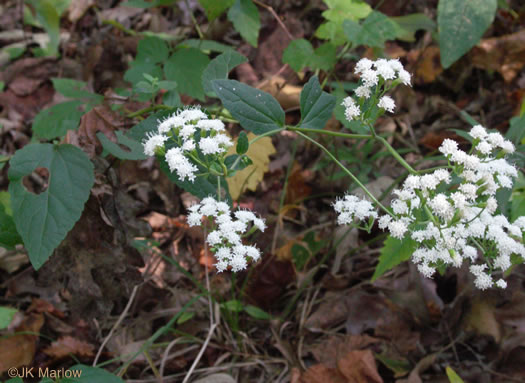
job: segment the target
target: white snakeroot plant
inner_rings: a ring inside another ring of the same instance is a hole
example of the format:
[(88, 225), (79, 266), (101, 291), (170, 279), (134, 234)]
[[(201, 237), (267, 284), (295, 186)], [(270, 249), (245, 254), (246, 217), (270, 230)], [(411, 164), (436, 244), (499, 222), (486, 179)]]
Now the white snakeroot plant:
[(192, 205), (189, 209), (189, 213), (187, 220), (189, 226), (195, 226), (208, 225), (211, 230), (207, 236), (206, 241), (217, 259), (215, 266), (218, 272), (222, 272), (230, 268), (234, 272), (240, 271), (246, 268), (249, 261), (257, 262), (261, 255), (260, 251), (257, 247), (250, 245), (245, 245), (242, 240), (245, 237), (249, 236), (257, 230), (264, 231), (266, 227), (264, 220), (258, 217), (252, 212), (248, 210), (239, 210), (232, 212), (229, 206), (226, 202), (217, 201), (211, 197), (206, 197), (199, 203)]
[(198, 107), (192, 107), (175, 113), (159, 122), (157, 132), (150, 132), (143, 142), (144, 153), (150, 157), (156, 154), (164, 155), (170, 171), (176, 173), (180, 181), (184, 182), (187, 178), (190, 182), (194, 181), (199, 170), (199, 165), (216, 175), (210, 168), (213, 164), (224, 165), (224, 157), (228, 148), (234, 144), (225, 133), (225, 127), (223, 121), (216, 119), (211, 119)]
[(356, 99), (348, 97), (343, 101), (348, 121), (358, 119), (368, 126), (372, 133), (372, 137), (381, 141), (398, 161), (411, 173), (405, 180), (401, 188), (393, 191), (395, 197), (388, 209), (375, 199), (365, 187), (354, 179), (386, 214), (378, 218), (371, 202), (348, 194), (333, 204), (338, 217), (338, 223), (357, 226), (357, 222), (369, 218), (369, 225), (364, 229), (370, 229), (377, 217), (379, 228), (387, 231), (394, 239), (415, 241), (418, 246), (412, 255), (412, 260), (425, 277), (432, 277), (437, 270), (443, 271), (449, 266), (459, 267), (466, 261), (470, 262), (469, 270), (474, 277), (474, 284), (481, 290), (493, 287), (506, 288), (507, 284), (500, 276), (511, 267), (515, 259), (525, 260), (525, 248), (523, 244), (525, 229), (525, 217), (520, 217), (511, 223), (505, 216), (497, 213), (498, 203), (495, 197), (497, 191), (502, 188), (511, 189), (519, 171), (506, 161), (506, 155), (515, 152), (514, 145), (497, 132), (490, 133), (480, 125), (474, 126), (469, 133), (473, 140), (471, 150), (467, 153), (460, 149), (457, 142), (446, 138), (438, 150), (448, 159), (448, 165), (433, 171), (416, 171), (402, 159), (396, 151), (382, 138), (376, 135), (372, 126), (374, 118), (370, 111), (375, 106), (383, 111), (394, 112), (395, 100), (383, 94), (399, 84), (410, 85), (410, 75), (397, 60), (376, 60), (362, 59), (356, 64), (355, 73), (361, 75), (362, 84), (355, 90)]

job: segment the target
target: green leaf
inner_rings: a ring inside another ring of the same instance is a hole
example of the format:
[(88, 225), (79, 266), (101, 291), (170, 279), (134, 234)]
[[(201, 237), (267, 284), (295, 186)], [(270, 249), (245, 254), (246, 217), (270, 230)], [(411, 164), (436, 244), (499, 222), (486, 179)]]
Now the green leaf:
[[(143, 160), (148, 158), (143, 152), (143, 145), (139, 142), (128, 137), (121, 131), (116, 131), (117, 140), (118, 144), (113, 142), (107, 138), (105, 134), (101, 132), (99, 132), (96, 134), (102, 145), (105, 150), (114, 156), (120, 159), (127, 160)], [(124, 149), (120, 146), (123, 146), (127, 148), (127, 150)]]
[(219, 1), (215, 0), (199, 0), (200, 5), (204, 8), (207, 17), (210, 23), (211, 22), (223, 13), (227, 9), (233, 5), (235, 0), (223, 0)]
[(450, 383), (464, 383), (464, 382), (450, 366), (447, 366), (446, 369), (446, 373)]
[[(30, 261), (35, 269), (39, 269), (69, 232), (80, 217), (94, 180), (92, 163), (82, 150), (72, 145), (30, 144), (17, 151), (11, 160), (8, 176), (10, 182), (9, 188), (16, 227), (28, 252)], [(22, 182), (24, 177), (29, 175), (38, 167), (45, 167), (49, 173), (48, 189), (37, 195), (26, 190)]]
[(426, 15), (422, 13), (414, 13), (406, 16), (390, 17), (390, 20), (394, 21), (398, 26), (398, 30), (396, 34), (396, 38), (403, 41), (411, 42), (415, 42), (415, 33), (419, 30), (434, 31), (436, 28), (436, 23)]
[(12, 212), (10, 204), (10, 197), (9, 193), (5, 192), (0, 192), (0, 246), (8, 249), (12, 249), (16, 245), (22, 243), (22, 240), (16, 229), (16, 226), (12, 217)]
[(137, 93), (141, 93), (150, 94), (154, 93), (159, 89), (151, 84), (145, 81), (139, 81), (139, 82), (135, 84), (134, 89)]
[(228, 19), (233, 23), (234, 27), (248, 43), (257, 48), (258, 41), (258, 37), (261, 24), (258, 10), (251, 0), (235, 0), (235, 2), (228, 12)]
[(446, 69), (472, 48), (481, 38), (494, 19), (497, 8), (497, 0), (478, 0), (474, 1), (456, 0), (440, 0), (438, 4), (438, 29), (441, 60), (441, 65)]
[(512, 196), (511, 209), (511, 219), (513, 223), (518, 217), (525, 216), (525, 194), (523, 190), (520, 191), (522, 192), (517, 193)]
[(270, 320), (273, 318), (270, 314), (263, 310), (255, 306), (251, 305), (244, 306), (244, 310), (247, 314), (256, 319), (265, 320)]
[(237, 140), (236, 150), (237, 154), (241, 155), (246, 153), (248, 151), (249, 147), (249, 140), (248, 142), (247, 134), (243, 131), (241, 131)]
[(204, 90), (208, 96), (212, 97), (216, 97), (216, 96), (213, 90), (212, 81), (218, 79), (227, 79), (229, 73), (232, 69), (241, 64), (248, 61), (246, 57), (233, 50), (229, 50), (213, 59), (208, 65), (204, 71), (202, 77), (202, 82)]
[(277, 129), (284, 126), (285, 119), (285, 115), (283, 110), (275, 98), (266, 92), (251, 87), (234, 80), (213, 80), (213, 87), (215, 92), (221, 100), (224, 106), (241, 125), (246, 129), (258, 135)]
[(300, 125), (302, 128), (317, 129), (322, 129), (328, 120), (331, 118), (333, 110), (335, 106), (336, 97), (325, 92), (321, 88), (317, 76), (313, 76), (304, 87), (300, 96), (301, 121)]
[(402, 241), (393, 237), (389, 237), (385, 242), (380, 255), (378, 264), (372, 277), (372, 283), (374, 281), (386, 272), (403, 262), (409, 260), (412, 254), (415, 250), (418, 244), (417, 242), (409, 238), (404, 238)]
[(73, 377), (61, 378), (59, 383), (92, 383), (96, 382), (113, 383), (124, 383), (124, 381), (119, 377), (101, 368), (96, 367), (92, 367), (80, 364), (78, 364), (71, 367), (68, 371), (71, 371)]
[(162, 63), (168, 59), (169, 53), (169, 47), (165, 41), (159, 38), (155, 37), (147, 37), (139, 41), (137, 48), (137, 55), (135, 61), (139, 62), (150, 63)]
[(345, 36), (343, 32), (343, 24), (344, 20), (357, 20), (365, 18), (372, 12), (372, 8), (364, 2), (359, 0), (324, 0), (329, 9), (323, 12), (323, 16), (328, 21), (320, 26), (314, 35), (318, 38), (328, 40), (335, 45), (342, 45), (345, 41)]
[(59, 26), (60, 16), (57, 11), (57, 10), (52, 1), (48, 0), (28, 0), (28, 2), (34, 9), (36, 13), (36, 18), (46, 31), (49, 37), (49, 42), (44, 53), (50, 56), (57, 56), (60, 39), (60, 30)]
[(337, 47), (330, 43), (325, 43), (315, 49), (314, 54), (310, 60), (309, 65), (313, 70), (318, 69), (326, 71), (330, 71), (334, 66), (337, 60)]
[(366, 46), (382, 48), (387, 40), (391, 40), (395, 39), (399, 28), (396, 23), (385, 15), (377, 11), (370, 12), (370, 14), (359, 27), (355, 21), (349, 20), (345, 20), (343, 24), (343, 29), (347, 38), (355, 45), (366, 45)]
[(84, 113), (81, 109), (83, 102), (77, 100), (75, 101), (70, 101), (58, 104), (42, 110), (34, 117), (32, 128), (34, 133), (41, 138), (50, 140), (58, 137), (62, 137), (66, 134), (68, 130), (77, 130), (81, 118)]
[(103, 96), (91, 92), (85, 89), (87, 85), (85, 82), (72, 79), (62, 78), (52, 78), (53, 88), (54, 86), (55, 90), (67, 98), (80, 99), (85, 99), (92, 100), (98, 103), (103, 100)]
[(310, 59), (314, 55), (314, 50), (310, 42), (304, 39), (298, 39), (290, 42), (287, 48), (283, 51), (282, 61), (290, 66), (294, 71), (298, 72), (304, 68), (309, 65)]
[(181, 101), (180, 96), (176, 90), (170, 90), (164, 94), (162, 100), (163, 100), (163, 104), (170, 107), (181, 107), (183, 106)]
[(200, 100), (204, 102), (205, 96), (201, 80), (203, 72), (210, 62), (209, 58), (199, 50), (194, 48), (185, 48), (179, 50), (172, 55), (164, 65), (164, 72), (167, 80), (176, 81), (178, 92)]
[(0, 330), (2, 330), (8, 327), (12, 320), (14, 316), (18, 310), (8, 307), (0, 307)]
[(169, 91), (173, 90), (177, 88), (177, 83), (174, 81), (169, 81), (161, 80), (163, 81), (159, 81), (158, 84), (159, 88), (164, 90)]
[(223, 53), (234, 49), (230, 46), (211, 40), (192, 39), (188, 39), (177, 45), (180, 47), (192, 47), (200, 50), (206, 53), (213, 52), (218, 52)]
[(505, 136), (505, 138), (511, 141), (518, 146), (525, 137), (525, 114), (524, 116), (511, 118), (510, 122), (510, 126)]
[(243, 310), (243, 306), (241, 302), (238, 300), (231, 300), (221, 304), (221, 307), (231, 312), (240, 312)]
[(146, 73), (151, 75), (157, 78), (162, 78), (163, 74), (162, 75), (162, 70), (157, 64), (145, 62), (132, 62), (130, 68), (125, 72), (124, 79), (129, 82), (133, 84), (137, 84), (144, 79), (144, 74)]

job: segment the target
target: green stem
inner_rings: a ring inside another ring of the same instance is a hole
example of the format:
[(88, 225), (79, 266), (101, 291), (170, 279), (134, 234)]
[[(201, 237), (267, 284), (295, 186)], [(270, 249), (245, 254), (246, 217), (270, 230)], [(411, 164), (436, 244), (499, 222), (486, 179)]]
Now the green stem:
[(285, 130), (285, 128), (284, 127), (280, 127), (282, 128), (275, 129), (264, 133), (256, 137), (249, 141), (249, 145), (251, 145), (261, 138), (272, 135), (281, 131)]
[(171, 107), (164, 105), (160, 104), (162, 105), (152, 105), (148, 107), (139, 110), (135, 112), (130, 113), (126, 116), (129, 118), (133, 118), (156, 110), (162, 109), (163, 110), (173, 109)]
[(380, 136), (376, 135), (375, 134), (375, 139), (381, 142), (397, 161), (411, 174), (418, 174), (418, 173), (411, 165), (407, 163), (395, 149), (389, 144), (387, 140)]
[(123, 32), (130, 35), (131, 36), (136, 36), (137, 34), (138, 33), (134, 31), (125, 27), (120, 23), (114, 20), (104, 20), (103, 19), (102, 24), (110, 25)]
[(221, 180), (220, 176), (217, 176), (217, 196), (219, 203), (221, 199)]
[(288, 127), (287, 129), (292, 131), (301, 132), (307, 132), (316, 133), (346, 138), (353, 139), (368, 139), (375, 138), (371, 135), (357, 134), (352, 134), (332, 131), (320, 129), (301, 128), (293, 127)]
[(395, 218), (397, 217), (379, 201), (373, 195), (350, 170), (343, 165), (328, 149), (321, 144), (299, 131), (296, 130), (297, 134), (316, 145), (326, 153), (346, 174), (363, 190), (372, 201), (384, 211), (388, 214)]
[(6, 155), (8, 156), (0, 156), (0, 163), (8, 162), (12, 157), (11, 155)]

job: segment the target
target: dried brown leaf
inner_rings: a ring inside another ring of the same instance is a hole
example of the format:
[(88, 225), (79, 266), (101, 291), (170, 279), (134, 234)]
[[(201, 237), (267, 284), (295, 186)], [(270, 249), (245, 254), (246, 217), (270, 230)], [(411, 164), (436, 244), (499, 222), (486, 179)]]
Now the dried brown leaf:
[(64, 358), (71, 354), (78, 356), (90, 357), (94, 355), (94, 346), (84, 341), (74, 338), (70, 336), (62, 336), (57, 341), (53, 342), (50, 346), (43, 350), (44, 353), (54, 358), (59, 359)]

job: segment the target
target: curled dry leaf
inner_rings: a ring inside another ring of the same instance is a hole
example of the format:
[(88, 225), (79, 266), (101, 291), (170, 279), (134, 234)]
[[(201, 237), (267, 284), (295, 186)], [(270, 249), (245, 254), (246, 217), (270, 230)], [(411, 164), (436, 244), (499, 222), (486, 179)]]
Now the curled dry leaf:
[(63, 336), (42, 351), (46, 354), (57, 359), (61, 359), (66, 357), (72, 354), (79, 356), (90, 357), (94, 355), (94, 346), (84, 341), (74, 338), (70, 336)]
[(300, 95), (302, 88), (298, 86), (289, 84), (287, 82), (285, 79), (279, 76), (273, 76), (265, 80), (261, 83), (258, 88), (269, 93), (276, 98), (279, 103), (285, 110), (287, 109), (299, 107), (300, 103)]
[(10, 368), (18, 368), (18, 367), (31, 365), (36, 351), (36, 343), (38, 339), (38, 335), (29, 335), (29, 333), (38, 334), (44, 323), (44, 317), (42, 313), (37, 314), (32, 314), (26, 317), (20, 326), (16, 328), (15, 333), (23, 332), (23, 334), (18, 334), (11, 336), (3, 337), (0, 341), (0, 375)]
[(493, 70), (499, 72), (507, 83), (511, 82), (517, 75), (525, 65), (525, 28), (515, 33), (483, 40), (471, 51), (471, 59), (474, 66), (486, 70)]

